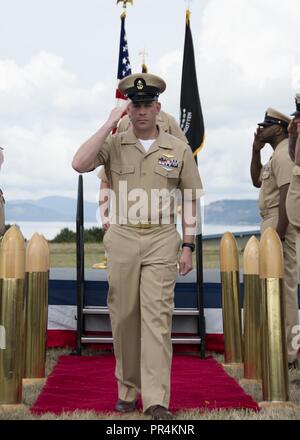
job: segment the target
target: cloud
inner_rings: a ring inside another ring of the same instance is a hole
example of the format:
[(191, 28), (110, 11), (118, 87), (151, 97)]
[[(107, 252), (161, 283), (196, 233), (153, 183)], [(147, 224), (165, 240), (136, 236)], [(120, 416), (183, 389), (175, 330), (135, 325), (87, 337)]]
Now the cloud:
[[(290, 0), (288, 8), (282, 8), (282, 3), (278, 0), (253, 0), (249, 3), (238, 0), (212, 0), (207, 3), (203, 13), (200, 32), (191, 24), (194, 41), (199, 88), (206, 128), (206, 145), (199, 157), (199, 167), (204, 183), (207, 200), (222, 198), (224, 194), (228, 197), (257, 197), (257, 191), (253, 188), (250, 178), (251, 147), (256, 123), (261, 120), (267, 107), (272, 106), (289, 115), (294, 107), (294, 93), (300, 89), (300, 47), (297, 43), (299, 33), (300, 9), (298, 0)], [(171, 53), (161, 58), (161, 70), (168, 70), (167, 74), (171, 82), (169, 89), (174, 90), (178, 101), (178, 78), (181, 62), (178, 55), (175, 66), (175, 55)], [(272, 154), (271, 147), (266, 147), (262, 155), (264, 161)], [(172, 104), (175, 99), (171, 97)]]
[(295, 61), (300, 59), (300, 47), (296, 42), (298, 38), (298, 25), (300, 18), (300, 9), (297, 0), (289, 0), (289, 8), (282, 8), (282, 3), (278, 0), (271, 0), (244, 2), (237, 0), (229, 0), (225, 2), (218, 0), (212, 0), (207, 6), (203, 15), (201, 33), (197, 38), (198, 44), (198, 70), (202, 87), (207, 101), (238, 106), (243, 111), (253, 111), (255, 106), (263, 105), (267, 107), (271, 101), (279, 103), (284, 107), (291, 102), (291, 96), (294, 92), (296, 71)]
[[(253, 134), (257, 122), (261, 120), (267, 107), (272, 106), (289, 115), (294, 108), (294, 93), (300, 91), (300, 47), (298, 41), (300, 14), (299, 0), (290, 0), (285, 8), (279, 0), (253, 0), (249, 2), (238, 0), (211, 0), (201, 2), (201, 14), (192, 13), (191, 24), (194, 42), (199, 88), (206, 128), (206, 144), (199, 156), (199, 166), (205, 187), (207, 200), (225, 197), (257, 197), (257, 192), (252, 186), (249, 172)], [(100, 55), (97, 63), (81, 70), (70, 62), (67, 52), (58, 55), (49, 49), (35, 54), (22, 63), (9, 59), (0, 59), (0, 146), (5, 146), (5, 161), (1, 171), (1, 181), (8, 198), (29, 197), (55, 194), (76, 195), (77, 177), (70, 165), (74, 153), (80, 144), (99, 128), (114, 104), (113, 89), (116, 81), (111, 74), (111, 57), (106, 65)], [(179, 24), (175, 17), (173, 22), (164, 22), (163, 38), (151, 28), (151, 44), (155, 59), (151, 70), (165, 78), (168, 88), (161, 98), (163, 108), (178, 118), (179, 112), (183, 41), (183, 32), (174, 32), (174, 23)], [(128, 18), (129, 49), (131, 54), (140, 50), (141, 41), (140, 28), (132, 25)], [(95, 199), (98, 182), (94, 174), (85, 175), (85, 196), (91, 200)], [(88, 80), (87, 69), (93, 69), (97, 72), (101, 71), (102, 81)], [(107, 56), (111, 56), (113, 42), (107, 40), (102, 43), (105, 47)], [(138, 9), (132, 9), (131, 14), (141, 23)], [(267, 159), (271, 152), (268, 147), (263, 153), (263, 160)], [(192, 11), (200, 6), (191, 4)], [(157, 30), (161, 22), (157, 19)]]
[[(5, 164), (2, 170), (2, 184), (6, 190), (7, 197), (34, 197), (50, 194), (71, 193), (76, 194), (76, 175), (71, 167), (72, 158), (79, 145), (99, 127), (106, 116), (102, 103), (106, 99), (104, 83), (94, 83), (89, 87), (83, 87), (76, 75), (66, 69), (63, 58), (54, 54), (42, 52), (32, 58), (28, 64), (21, 66), (11, 60), (0, 60), (0, 113), (1, 145), (5, 145)], [(95, 120), (98, 114), (99, 119)]]

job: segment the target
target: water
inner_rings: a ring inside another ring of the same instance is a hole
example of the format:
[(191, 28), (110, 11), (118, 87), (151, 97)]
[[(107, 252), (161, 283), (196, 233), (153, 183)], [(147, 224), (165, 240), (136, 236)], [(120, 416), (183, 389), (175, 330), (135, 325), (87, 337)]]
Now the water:
[[(51, 240), (64, 228), (67, 228), (73, 231), (76, 231), (76, 222), (33, 222), (19, 221), (15, 222), (20, 228), (24, 237), (29, 240), (35, 232), (39, 233), (44, 235), (46, 239)], [(254, 231), (259, 229), (259, 225), (213, 225), (209, 224), (203, 226), (203, 235), (206, 236), (206, 235), (221, 234), (227, 231), (234, 232)], [(85, 222), (85, 229), (100, 226), (95, 222)], [(9, 221), (9, 224), (14, 224), (14, 221)]]

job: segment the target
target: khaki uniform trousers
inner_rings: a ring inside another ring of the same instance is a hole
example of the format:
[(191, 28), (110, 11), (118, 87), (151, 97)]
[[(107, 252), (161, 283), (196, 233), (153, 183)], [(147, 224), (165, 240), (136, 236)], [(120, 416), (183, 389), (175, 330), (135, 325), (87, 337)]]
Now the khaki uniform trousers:
[(170, 397), (170, 375), (172, 355), (171, 329), (172, 325), (172, 314), (174, 307), (174, 290), (177, 274), (177, 262), (181, 239), (174, 225), (163, 225), (146, 229), (140, 229), (127, 226), (111, 225), (104, 237), (103, 243), (108, 255), (108, 277), (109, 287), (108, 302), (114, 342), (114, 350), (116, 361), (116, 376), (118, 384), (118, 397), (125, 401), (134, 401), (141, 392), (144, 412), (152, 405), (161, 405), (168, 408)]
[[(298, 277), (296, 251), (296, 232), (293, 226), (289, 223), (285, 237), (285, 241), (282, 243), (283, 247), (284, 265), (284, 284), (285, 310), (286, 315), (285, 320), (285, 326), (287, 345), (288, 362), (293, 362), (297, 357), (297, 351), (292, 346), (292, 341), (295, 336), (292, 329), (299, 324), (298, 309)], [(278, 221), (278, 214), (271, 214), (273, 215), (268, 215), (262, 219), (261, 226), (261, 234), (269, 227), (276, 229)]]

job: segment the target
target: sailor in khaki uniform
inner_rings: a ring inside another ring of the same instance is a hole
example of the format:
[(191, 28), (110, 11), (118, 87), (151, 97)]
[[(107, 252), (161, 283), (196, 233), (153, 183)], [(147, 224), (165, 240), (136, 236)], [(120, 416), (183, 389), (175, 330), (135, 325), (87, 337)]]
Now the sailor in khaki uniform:
[[(100, 186), (100, 192), (99, 199), (100, 211), (103, 229), (107, 230), (109, 226), (109, 212), (108, 208), (109, 204), (108, 198), (106, 196), (110, 188), (107, 176), (106, 176), (104, 167), (101, 167), (97, 175), (101, 181)], [(188, 143), (187, 139), (174, 117), (167, 113), (161, 110), (156, 118), (156, 124), (160, 126), (163, 131), (170, 134), (187, 143)], [(127, 131), (132, 125), (128, 115), (124, 115), (119, 122), (117, 129), (117, 132), (120, 133)]]
[[(287, 194), (292, 177), (292, 173), (294, 165), (289, 156), (288, 147), (288, 134), (287, 130), (290, 118), (281, 113), (276, 110), (269, 108), (266, 113), (264, 121), (260, 123), (254, 138), (251, 168), (251, 175), (254, 186), (260, 187), (259, 204), (261, 219), (261, 232), (263, 233), (267, 227), (271, 227), (275, 229), (282, 241), (285, 267), (284, 282), (284, 288), (286, 308), (286, 329), (288, 360), (290, 367), (297, 357), (297, 352), (292, 345), (292, 340), (295, 335), (292, 333), (294, 326), (298, 325), (298, 309), (297, 292), (298, 286), (296, 252), (296, 234), (295, 230), (288, 220), (285, 206)], [(274, 152), (267, 164), (263, 166), (261, 163), (260, 152), (267, 142), (274, 148)]]
[[(79, 172), (89, 171), (103, 164), (115, 200), (114, 219), (104, 237), (104, 245), (108, 255), (109, 307), (114, 340), (114, 347), (119, 398), (114, 409), (121, 412), (127, 412), (135, 409), (137, 396), (141, 394), (144, 412), (155, 419), (167, 419), (173, 416), (168, 410), (170, 395), (170, 374), (172, 354), (171, 332), (172, 314), (174, 306), (174, 288), (176, 280), (178, 256), (181, 240), (175, 226), (174, 197), (168, 197), (154, 205), (152, 195), (158, 191), (173, 194), (178, 189), (183, 193), (184, 213), (190, 208), (195, 212), (196, 202), (202, 187), (198, 169), (188, 144), (165, 132), (155, 122), (160, 109), (157, 96), (165, 90), (165, 82), (159, 77), (149, 74), (133, 74), (120, 81), (118, 89), (132, 101), (126, 105), (132, 126), (127, 132), (111, 135), (111, 130), (116, 127), (125, 108), (114, 109), (106, 122), (99, 131), (80, 147), (73, 160), (73, 168)], [(180, 273), (185, 276), (192, 268), (192, 252), (194, 248), (194, 222), (189, 220), (192, 227), (188, 229), (185, 214), (183, 218), (183, 242), (179, 262)]]
[(2, 190), (0, 188), (0, 237), (4, 235), (5, 229), (5, 202)]
[(291, 159), (294, 163), (293, 174), (286, 201), (286, 208), (288, 217), (290, 222), (294, 227), (296, 231), (297, 264), (298, 266), (298, 277), (300, 274), (300, 94), (296, 94), (296, 111), (292, 115), (294, 117), (289, 126), (289, 150)]
[[(5, 202), (2, 190), (0, 188), (0, 237), (3, 236), (3, 235), (5, 231)], [(1, 171), (1, 167), (4, 160), (3, 149), (4, 148), (0, 147), (0, 169)]]

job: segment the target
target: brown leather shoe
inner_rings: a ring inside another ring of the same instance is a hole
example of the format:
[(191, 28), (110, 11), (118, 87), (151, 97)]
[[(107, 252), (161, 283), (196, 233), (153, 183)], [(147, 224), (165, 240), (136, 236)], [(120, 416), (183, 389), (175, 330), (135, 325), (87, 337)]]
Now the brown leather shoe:
[(174, 419), (174, 417), (172, 413), (166, 408), (160, 405), (152, 405), (154, 406), (150, 406), (145, 412), (146, 415), (150, 415), (154, 420), (170, 420)]
[(115, 411), (123, 413), (126, 413), (135, 411), (137, 408), (137, 402), (136, 400), (131, 402), (124, 401), (120, 399), (118, 399), (115, 406)]

